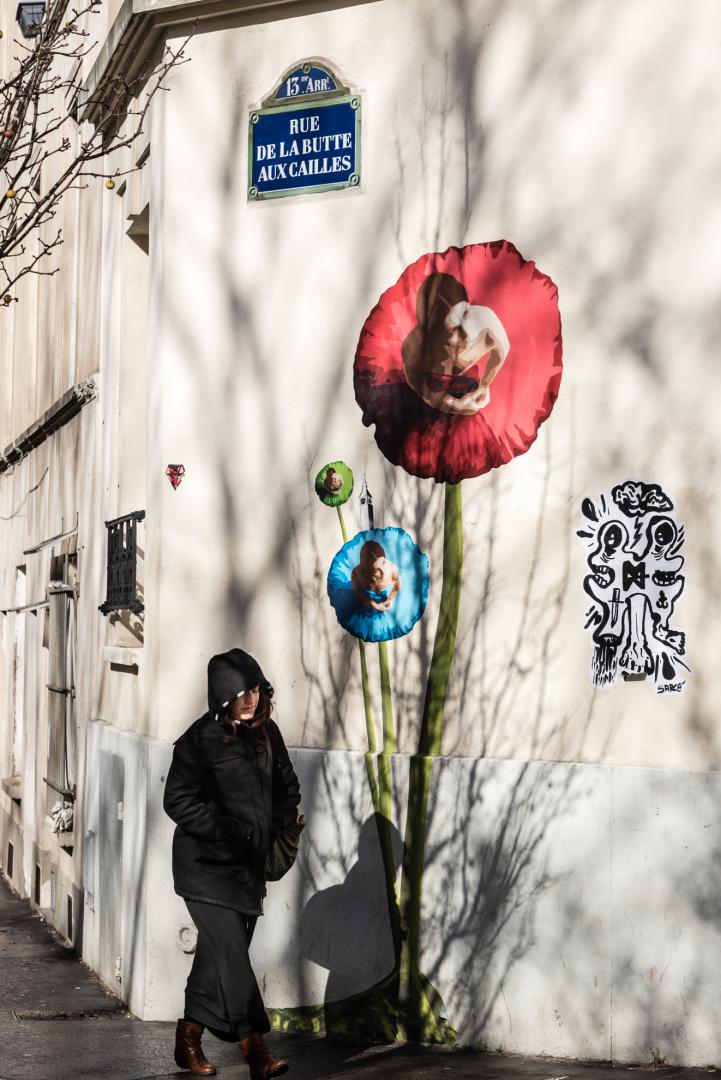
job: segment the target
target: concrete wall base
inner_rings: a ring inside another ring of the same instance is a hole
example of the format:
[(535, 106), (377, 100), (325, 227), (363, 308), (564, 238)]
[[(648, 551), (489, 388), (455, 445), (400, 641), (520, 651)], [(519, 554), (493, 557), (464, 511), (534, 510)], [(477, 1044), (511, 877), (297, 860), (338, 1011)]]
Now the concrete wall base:
[[(655, 1048), (669, 1061), (696, 1066), (721, 1059), (721, 1009), (712, 988), (720, 927), (715, 916), (721, 864), (714, 810), (721, 799), (721, 774), (442, 757), (433, 765), (423, 905), (422, 970), (442, 994), (447, 1016), (463, 1044), (496, 1046), (518, 1053), (644, 1061)], [(274, 1010), (336, 1002), (367, 989), (389, 972), (392, 962), (382, 872), (362, 753), (297, 749), (290, 751), (301, 781), (307, 826), (297, 867), (281, 882), (272, 884), (252, 948), (266, 1004)], [(173, 825), (162, 812), (162, 796), (172, 745), (91, 724), (88, 773), (96, 786), (88, 801), (89, 830), (98, 829), (105, 793), (97, 784), (101, 753), (119, 756), (125, 765), (121, 848), (105, 852), (96, 845), (93, 906), (85, 909), (84, 957), (111, 986), (115, 972), (99, 939), (99, 925), (120, 926), (120, 991), (135, 1013), (145, 1019), (174, 1019), (182, 1008), (184, 982), (192, 960), (195, 931), (182, 901), (173, 894), (170, 856)], [(102, 866), (122, 864), (119, 910), (112, 917), (102, 912)], [(393, 758), (394, 796), (399, 846), (404, 826), (408, 757)]]

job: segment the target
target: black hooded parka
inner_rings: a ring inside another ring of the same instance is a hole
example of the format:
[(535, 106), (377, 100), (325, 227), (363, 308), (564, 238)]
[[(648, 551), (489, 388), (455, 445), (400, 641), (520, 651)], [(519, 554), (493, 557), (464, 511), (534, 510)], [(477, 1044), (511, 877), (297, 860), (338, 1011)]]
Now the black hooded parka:
[(234, 698), (257, 685), (270, 697), (273, 691), (255, 660), (239, 648), (212, 658), (208, 667), (208, 690), (209, 712), (196, 720), (174, 744), (174, 753), (165, 788), (164, 809), (177, 826), (174, 835), (172, 864), (175, 890), (181, 897), (235, 909), (248, 915), (262, 914), (262, 898), (266, 893), (263, 868), (266, 855), (274, 839), (295, 820), (301, 791), (279, 728), (270, 718), (256, 731), (242, 724), (231, 734), (232, 725), (222, 722), (223, 712)]

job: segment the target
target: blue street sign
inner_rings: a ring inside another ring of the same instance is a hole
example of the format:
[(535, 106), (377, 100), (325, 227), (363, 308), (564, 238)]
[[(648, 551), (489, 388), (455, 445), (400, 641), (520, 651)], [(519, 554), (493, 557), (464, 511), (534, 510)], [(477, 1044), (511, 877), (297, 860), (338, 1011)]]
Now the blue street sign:
[(280, 100), (313, 94), (334, 91), (338, 89), (335, 79), (326, 69), (313, 65), (306, 72), (303, 67), (299, 67), (284, 77), (274, 96), (274, 100)]
[(276, 90), (260, 109), (251, 113), (249, 128), (249, 167), (248, 192), (250, 200), (257, 200), (357, 186), (360, 180), (360, 98), (341, 85), (332, 73), (311, 61), (292, 69), (284, 76)]

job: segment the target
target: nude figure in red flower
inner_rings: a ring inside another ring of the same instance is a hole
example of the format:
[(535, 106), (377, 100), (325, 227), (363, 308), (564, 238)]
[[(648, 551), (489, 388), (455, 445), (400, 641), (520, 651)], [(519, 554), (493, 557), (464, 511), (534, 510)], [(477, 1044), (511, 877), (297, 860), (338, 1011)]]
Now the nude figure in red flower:
[(416, 303), (417, 324), (406, 337), (402, 346), (402, 357), (406, 381), (425, 402), (441, 412), (474, 415), (490, 401), (490, 385), (504, 363), (510, 348), (508, 336), (498, 316), (490, 308), (470, 304), (465, 288), (455, 277), (445, 273), (432, 273), (425, 279), (418, 292)]

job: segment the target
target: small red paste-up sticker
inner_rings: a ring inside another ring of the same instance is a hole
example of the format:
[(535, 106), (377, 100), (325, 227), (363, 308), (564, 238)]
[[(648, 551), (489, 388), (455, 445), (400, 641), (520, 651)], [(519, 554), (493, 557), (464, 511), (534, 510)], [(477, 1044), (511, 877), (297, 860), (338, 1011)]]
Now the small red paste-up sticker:
[(169, 480), (174, 490), (177, 489), (180, 484), (185, 473), (185, 468), (183, 464), (169, 464), (166, 469), (165, 473)]

